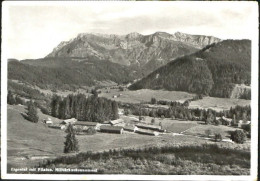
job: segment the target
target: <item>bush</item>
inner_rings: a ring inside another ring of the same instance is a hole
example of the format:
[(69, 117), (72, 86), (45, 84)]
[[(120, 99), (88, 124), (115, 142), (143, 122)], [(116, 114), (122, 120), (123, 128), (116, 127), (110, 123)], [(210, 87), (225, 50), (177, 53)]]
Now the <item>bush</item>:
[(92, 127), (89, 127), (86, 131), (86, 132), (88, 135), (92, 135), (96, 134), (96, 130)]
[(151, 104), (157, 104), (157, 100), (155, 98), (151, 98)]
[(221, 121), (216, 119), (213, 121), (214, 125), (219, 126), (221, 123)]
[(206, 130), (205, 131), (205, 135), (208, 137), (210, 137), (211, 133), (212, 135), (212, 130), (208, 129)]
[(251, 124), (245, 124), (247, 125), (242, 125), (241, 129), (242, 128), (245, 132), (246, 131), (248, 139), (249, 138), (251, 138)]
[(232, 132), (231, 133), (231, 140), (237, 143), (242, 144), (245, 142), (246, 138), (246, 133), (245, 135), (244, 131), (240, 130), (236, 130)]
[(215, 137), (215, 141), (218, 142), (222, 141), (222, 135), (218, 133), (218, 135), (216, 132)]

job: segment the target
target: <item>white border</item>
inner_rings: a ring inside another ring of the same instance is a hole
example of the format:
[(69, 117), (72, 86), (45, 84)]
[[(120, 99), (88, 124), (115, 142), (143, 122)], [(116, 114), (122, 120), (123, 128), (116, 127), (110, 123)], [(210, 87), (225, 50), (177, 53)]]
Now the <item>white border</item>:
[(251, 87), (252, 85), (252, 98), (251, 102), (252, 116), (252, 128), (251, 159), (251, 172), (250, 176), (224, 176), (202, 175), (82, 175), (68, 174), (64, 175), (56, 174), (7, 174), (7, 131), (7, 60), (7, 37), (8, 33), (7, 26), (3, 26), (8, 24), (8, 7), (12, 5), (17, 5), (21, 6), (26, 5), (34, 5), (38, 6), (43, 5), (75, 5), (91, 3), (98, 3), (96, 2), (64, 2), (59, 1), (51, 2), (50, 1), (40, 2), (33, 1), (13, 2), (4, 1), (2, 4), (2, 31), (1, 77), (1, 140), (1, 173), (2, 179), (33, 179), (37, 180), (41, 179), (70, 180), (74, 179), (81, 180), (93, 180), (100, 179), (113, 180), (117, 179), (132, 180), (198, 180), (257, 180), (258, 140), (258, 79), (259, 81), (258, 72), (258, 35), (258, 6), (257, 2), (194, 2), (158, 2), (122, 2), (101, 2), (104, 3), (138, 3), (143, 5), (146, 3), (175, 3), (175, 4), (179, 3), (187, 5), (187, 3), (192, 6), (193, 3), (214, 3), (217, 5), (221, 3), (231, 4), (235, 5), (244, 3), (252, 5), (254, 9), (255, 18), (254, 20), (254, 27), (248, 27), (255, 29), (251, 39), (252, 41), (252, 72), (251, 76), (252, 80)]

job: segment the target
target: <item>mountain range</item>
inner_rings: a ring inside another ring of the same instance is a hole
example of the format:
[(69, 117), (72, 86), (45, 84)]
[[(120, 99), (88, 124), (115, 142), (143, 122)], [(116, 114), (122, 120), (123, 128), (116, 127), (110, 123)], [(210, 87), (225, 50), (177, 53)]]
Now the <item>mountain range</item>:
[[(57, 88), (61, 87), (74, 85), (81, 86), (94, 86), (103, 81), (111, 81), (120, 84), (124, 83), (135, 82), (130, 88), (134, 90), (143, 88), (156, 89), (177, 90), (219, 97), (226, 97), (239, 96), (245, 92), (251, 92), (244, 90), (237, 85), (242, 84), (249, 85), (251, 80), (251, 40), (221, 40), (215, 37), (200, 35), (191, 35), (178, 32), (174, 34), (162, 32), (157, 32), (150, 35), (142, 35), (138, 33), (132, 33), (125, 35), (112, 35), (88, 33), (80, 34), (75, 38), (65, 42), (61, 42), (53, 51), (43, 58), (35, 60), (26, 60), (18, 61), (13, 59), (8, 62), (8, 78), (25, 82), (45, 88), (51, 85)], [(248, 97), (248, 95), (242, 95), (241, 97)], [(237, 91), (232, 91), (236, 87)]]
[(75, 38), (68, 41), (62, 42), (49, 54), (45, 57), (78, 57), (90, 59), (93, 57), (100, 60), (104, 60), (132, 67), (136, 69), (141, 69), (143, 74), (146, 75), (161, 66), (178, 57), (192, 53), (210, 44), (221, 41), (220, 39), (211, 36), (197, 35), (193, 35), (177, 32), (175, 34), (171, 34), (164, 32), (159, 32), (149, 35), (143, 35), (135, 32), (125, 35), (82, 33)]

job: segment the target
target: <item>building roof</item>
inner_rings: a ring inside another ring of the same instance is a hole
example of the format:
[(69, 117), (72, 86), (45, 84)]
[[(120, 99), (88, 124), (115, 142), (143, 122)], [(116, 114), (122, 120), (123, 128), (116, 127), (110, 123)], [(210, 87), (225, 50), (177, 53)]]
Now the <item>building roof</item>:
[(100, 130), (114, 131), (120, 131), (124, 128), (123, 127), (119, 126), (111, 126), (101, 125), (100, 128)]
[(231, 123), (232, 119), (224, 117), (223, 115), (222, 118), (222, 119), (226, 121), (230, 121)]
[(74, 125), (78, 125), (87, 126), (95, 126), (99, 123), (95, 122), (83, 121), (78, 121), (74, 123)]
[(160, 135), (158, 134), (160, 133), (149, 130), (143, 129), (139, 129), (135, 131), (137, 132), (136, 133), (144, 134), (151, 135), (156, 135), (154, 136)]
[(63, 121), (63, 122), (67, 124), (70, 123), (74, 123), (78, 120), (74, 118), (70, 118), (72, 119), (67, 119)]
[(124, 127), (125, 130), (129, 130), (134, 131), (136, 129), (134, 128), (138, 128), (137, 127), (133, 125), (129, 125)]
[(113, 125), (120, 124), (118, 123), (123, 123), (125, 121), (122, 119), (118, 119), (116, 120), (112, 120), (109, 122)]
[(161, 126), (154, 125), (150, 125), (142, 123), (139, 123), (135, 125), (138, 127), (150, 129), (161, 129)]

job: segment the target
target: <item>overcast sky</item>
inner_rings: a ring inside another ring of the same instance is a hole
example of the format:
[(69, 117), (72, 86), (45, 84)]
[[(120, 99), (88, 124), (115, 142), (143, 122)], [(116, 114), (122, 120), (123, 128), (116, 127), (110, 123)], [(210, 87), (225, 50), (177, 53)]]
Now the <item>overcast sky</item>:
[(24, 2), (17, 4), (5, 3), (3, 7), (7, 12), (4, 17), (8, 23), (2, 24), (6, 31), (8, 52), (7, 54), (9, 58), (25, 59), (34, 58), (42, 58), (52, 51), (61, 41), (67, 41), (77, 36), (77, 34), (91, 32), (113, 34), (127, 34), (131, 32), (137, 32), (143, 34), (151, 34), (157, 31), (162, 31), (170, 33), (174, 33), (177, 31), (193, 34), (210, 35), (223, 39), (242, 39), (246, 38), (251, 39), (255, 31), (252, 26), (256, 17), (255, 11), (257, 8), (257, 4), (243, 2), (197, 2), (193, 3), (189, 2), (94, 2), (54, 3), (50, 2), (25, 4)]

